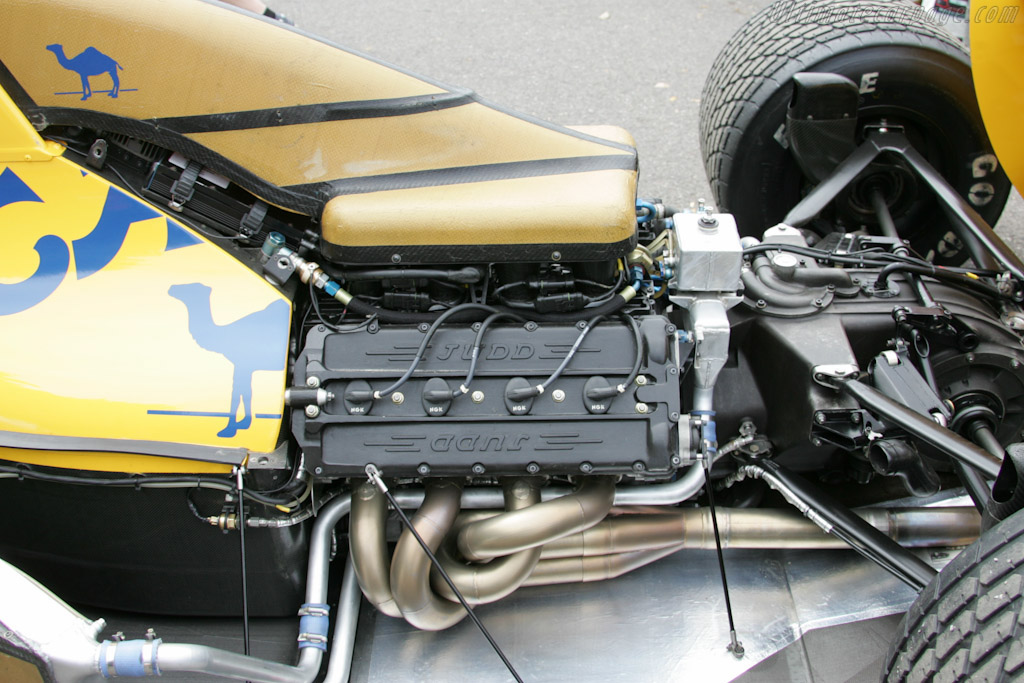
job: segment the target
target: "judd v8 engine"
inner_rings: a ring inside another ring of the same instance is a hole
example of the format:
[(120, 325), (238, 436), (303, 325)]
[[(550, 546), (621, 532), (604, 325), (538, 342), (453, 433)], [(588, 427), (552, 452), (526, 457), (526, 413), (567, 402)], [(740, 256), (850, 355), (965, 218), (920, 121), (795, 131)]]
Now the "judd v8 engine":
[[(298, 359), (295, 377), (298, 385), (323, 388), (335, 400), (297, 408), (293, 413), (293, 433), (311, 466), (321, 469), (324, 476), (359, 476), (370, 461), (399, 476), (517, 475), (544, 472), (566, 475), (583, 473), (668, 475), (679, 464), (677, 426), (680, 417), (676, 327), (664, 316), (646, 315), (593, 324), (493, 324), (479, 344), (475, 342), (483, 326), (438, 326), (429, 340), (430, 326), (377, 326), (350, 334), (333, 333), (319, 326), (308, 334), (305, 349)], [(543, 394), (526, 396), (556, 368), (576, 344), (571, 362)], [(415, 377), (400, 381), (419, 356)], [(478, 367), (472, 381), (466, 376), (471, 363)]]

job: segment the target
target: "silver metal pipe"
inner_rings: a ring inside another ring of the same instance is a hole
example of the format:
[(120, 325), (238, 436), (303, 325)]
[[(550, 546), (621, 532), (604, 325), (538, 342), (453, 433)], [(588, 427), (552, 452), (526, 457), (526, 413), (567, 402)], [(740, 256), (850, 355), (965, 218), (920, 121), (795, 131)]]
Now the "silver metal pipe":
[(390, 561), (385, 533), (388, 510), (387, 498), (374, 485), (367, 480), (355, 489), (352, 496), (349, 539), (350, 553), (354, 566), (354, 570), (363, 594), (372, 605), (388, 616), (401, 618), (402, 614), (392, 595), (390, 580)]
[[(668, 514), (641, 514), (610, 517), (584, 532), (560, 539), (545, 546), (541, 556), (542, 562), (550, 559), (599, 556), (658, 549), (680, 544), (689, 549), (707, 549), (715, 547), (712, 522), (709, 508), (674, 510)], [(717, 513), (723, 547), (751, 549), (839, 549), (848, 547), (842, 540), (823, 532), (819, 527), (796, 512), (788, 510), (720, 509)], [(866, 508), (855, 510), (856, 514), (905, 547), (947, 547), (968, 545), (980, 535), (980, 516), (973, 507), (946, 508)]]
[(351, 511), (351, 494), (343, 494), (334, 499), (320, 510), (311, 534), (309, 555), (307, 568), (306, 603), (326, 603), (332, 534), (337, 523)]
[[(693, 497), (701, 490), (705, 481), (703, 468), (699, 462), (688, 467), (677, 480), (668, 483), (621, 486), (616, 487), (614, 494), (614, 505), (620, 506), (639, 505), (674, 505)], [(471, 487), (463, 491), (461, 506), (463, 510), (476, 509), (498, 509), (503, 506), (502, 492), (494, 488)], [(392, 492), (402, 509), (416, 509), (422, 505), (424, 494), (423, 489), (403, 489)], [(542, 489), (542, 501), (547, 501), (572, 494), (572, 489), (552, 486)]]
[(361, 595), (351, 556), (347, 562), (339, 600), (337, 613), (335, 618), (334, 635), (325, 683), (347, 683), (350, 675)]
[[(36, 651), (52, 663), (58, 678), (63, 681), (95, 680), (99, 675), (101, 645), (94, 640), (105, 625), (102, 620), (90, 622), (69, 607), (32, 579), (0, 560), (0, 619), (14, 632), (30, 637), (36, 645)], [(164, 671), (188, 671), (262, 683), (310, 683), (318, 674), (324, 653), (314, 646), (300, 650), (298, 666), (291, 666), (197, 644), (162, 643), (154, 646), (152, 656), (157, 666)], [(332, 531), (337, 522), (349, 512), (350, 497), (346, 494), (337, 497), (322, 508), (311, 537), (306, 596), (308, 603), (325, 603)], [(350, 567), (346, 572), (335, 630), (335, 646), (331, 661), (331, 669), (341, 671), (346, 678), (351, 659), (360, 594)]]
[(582, 532), (561, 538), (543, 546), (541, 561), (560, 558), (604, 556), (643, 550), (651, 550), (680, 544), (686, 533), (687, 527), (693, 523), (688, 514), (696, 510), (672, 511), (676, 514), (631, 514), (607, 518), (598, 524)]
[(614, 505), (675, 505), (696, 495), (705, 484), (705, 476), (703, 466), (699, 463), (694, 463), (680, 477), (673, 482), (640, 486), (620, 486), (616, 488), (614, 499)]
[[(398, 542), (392, 560), (390, 582), (394, 598), (406, 620), (412, 625), (423, 630), (443, 630), (461, 621), (467, 615), (461, 605), (440, 598), (431, 590), (429, 574), (431, 566), (429, 558), (409, 530), (404, 530)], [(412, 524), (432, 553), (436, 551), (450, 530), (458, 512), (462, 488), (455, 482), (442, 480), (429, 483), (423, 503), (412, 520)]]
[[(311, 673), (300, 668), (201, 645), (168, 643), (161, 643), (157, 650), (157, 665), (162, 672), (196, 672), (245, 681), (258, 681), (262, 683), (307, 683), (315, 677), (316, 669)], [(316, 648), (307, 648), (303, 651), (308, 651)]]
[(459, 533), (457, 542), (460, 553), (468, 560), (483, 560), (502, 556), (539, 546), (566, 535), (583, 530), (601, 521), (607, 514), (613, 504), (614, 494), (614, 478), (600, 476), (586, 477), (575, 493), (543, 503), (468, 524)]
[(863, 508), (852, 511), (905, 547), (912, 548), (966, 546), (975, 541), (981, 534), (981, 516), (974, 507), (933, 507), (929, 508)]
[(562, 558), (541, 561), (528, 579), (524, 582), (523, 586), (534, 586), (598, 581), (615, 578), (675, 553), (684, 546), (678, 544), (665, 548), (593, 557)]
[[(540, 558), (541, 550), (539, 546), (498, 558), (484, 564), (468, 564), (455, 557), (453, 543), (446, 542), (438, 549), (438, 559), (453, 582), (470, 604), (482, 604), (496, 601), (514, 592), (533, 570)], [(535, 481), (520, 479), (505, 482), (504, 489), (507, 511), (512, 512), (540, 503), (540, 489)], [(448, 538), (456, 538), (463, 527), (478, 520), (495, 516), (488, 512), (476, 511), (460, 515)], [(459, 602), (457, 597), (435, 568), (431, 570), (431, 584), (437, 593), (452, 602)]]

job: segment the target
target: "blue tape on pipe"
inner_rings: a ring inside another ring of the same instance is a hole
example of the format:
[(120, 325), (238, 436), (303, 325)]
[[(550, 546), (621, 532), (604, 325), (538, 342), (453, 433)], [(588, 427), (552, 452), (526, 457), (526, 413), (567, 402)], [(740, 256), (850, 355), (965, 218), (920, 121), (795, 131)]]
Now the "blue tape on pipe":
[(98, 666), (100, 674), (107, 679), (111, 677), (107, 670), (107, 657), (106, 659), (107, 650), (111, 644), (111, 641), (105, 640), (100, 644), (100, 648)]
[(121, 641), (116, 644), (114, 663), (115, 675), (119, 677), (143, 677), (147, 676), (142, 659), (142, 650), (147, 641), (138, 639), (137, 640)]
[[(320, 603), (306, 603), (300, 610), (300, 634), (314, 637), (314, 639), (301, 639), (298, 645), (299, 649), (313, 647), (327, 651), (327, 636), (329, 628), (329, 605)], [(324, 614), (303, 614), (310, 609), (318, 611), (322, 610)]]
[(704, 438), (712, 443), (717, 442), (717, 437), (716, 424), (713, 420), (710, 421), (704, 426), (703, 435)]

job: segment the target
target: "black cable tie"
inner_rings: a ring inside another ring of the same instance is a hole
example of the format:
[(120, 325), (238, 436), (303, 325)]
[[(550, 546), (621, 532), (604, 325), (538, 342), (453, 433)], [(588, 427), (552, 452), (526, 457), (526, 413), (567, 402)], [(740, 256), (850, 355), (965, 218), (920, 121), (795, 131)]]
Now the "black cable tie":
[(242, 218), (239, 226), (241, 234), (251, 236), (259, 233), (263, 226), (264, 220), (268, 212), (269, 206), (263, 201), (257, 200)]
[(171, 199), (168, 205), (173, 211), (181, 212), (185, 204), (193, 198), (195, 186), (203, 167), (198, 161), (190, 160), (178, 179), (172, 185), (170, 190), (171, 194)]

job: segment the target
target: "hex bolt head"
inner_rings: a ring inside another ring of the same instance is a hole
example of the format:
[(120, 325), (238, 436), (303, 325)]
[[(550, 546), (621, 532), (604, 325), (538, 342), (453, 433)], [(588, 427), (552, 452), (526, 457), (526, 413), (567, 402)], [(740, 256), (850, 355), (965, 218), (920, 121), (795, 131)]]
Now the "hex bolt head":
[(556, 389), (551, 394), (553, 401), (558, 402), (563, 402), (566, 396), (564, 391), (560, 389)]
[(535, 462), (529, 462), (526, 467), (526, 471), (530, 474), (537, 474), (540, 470), (540, 466)]
[(315, 405), (308, 405), (305, 409), (305, 413), (306, 417), (312, 419), (317, 418), (320, 414), (320, 408)]
[(403, 393), (396, 391), (391, 394), (391, 399), (394, 405), (400, 405), (404, 403), (405, 397)]
[(318, 388), (321, 383), (319, 377), (315, 376), (309, 376), (306, 380), (306, 386), (312, 388)]
[(425, 463), (418, 465), (417, 470), (418, 474), (422, 476), (426, 476), (430, 474), (431, 470), (430, 466)]
[(641, 414), (647, 414), (649, 411), (649, 406), (645, 403), (637, 403), (635, 406), (635, 412)]
[(477, 390), (472, 392), (471, 399), (473, 402), (478, 404), (483, 402), (485, 398), (484, 391)]
[(711, 214), (710, 207), (702, 213), (697, 222), (700, 229), (711, 232), (716, 230), (719, 224), (717, 219)]
[(555, 251), (551, 253), (551, 260), (556, 262), (561, 260), (562, 256), (560, 252), (559, 251)]
[(632, 464), (633, 471), (638, 472), (643, 472), (646, 468), (645, 464), (641, 461), (637, 461)]
[(323, 468), (321, 467), (317, 467), (314, 469), (314, 473), (317, 475), (321, 475), (323, 472)]
[(645, 375), (640, 374), (639, 373), (635, 379), (635, 382), (638, 386), (642, 386), (646, 385), (648, 381)]
[(471, 468), (472, 472), (477, 475), (481, 475), (485, 473), (486, 469), (484, 465), (480, 463), (475, 463)]
[(589, 474), (594, 470), (593, 465), (589, 462), (582, 462), (579, 466), (580, 471), (585, 474)]
[(815, 413), (815, 421), (820, 424), (824, 424), (826, 420), (826, 415), (822, 412), (819, 412)]

